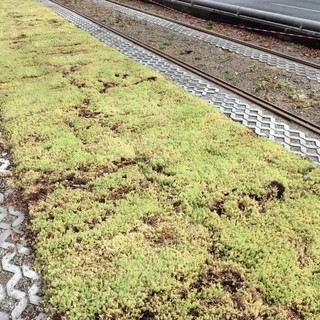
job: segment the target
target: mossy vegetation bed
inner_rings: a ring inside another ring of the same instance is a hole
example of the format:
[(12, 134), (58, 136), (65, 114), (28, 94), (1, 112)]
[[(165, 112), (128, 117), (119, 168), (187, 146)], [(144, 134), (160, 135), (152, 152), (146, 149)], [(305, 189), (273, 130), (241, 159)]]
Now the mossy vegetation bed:
[(0, 4), (0, 87), (1, 127), (14, 164), (14, 186), (22, 191), (30, 213), (37, 267), (43, 275), (49, 314), (58, 319), (317, 319), (320, 312), (320, 171), (317, 166), (285, 151), (280, 145), (256, 136), (250, 131), (231, 121), (207, 104), (186, 93), (160, 75), (127, 58), (64, 21), (49, 10), (30, 0), (19, 1), (2, 0)]

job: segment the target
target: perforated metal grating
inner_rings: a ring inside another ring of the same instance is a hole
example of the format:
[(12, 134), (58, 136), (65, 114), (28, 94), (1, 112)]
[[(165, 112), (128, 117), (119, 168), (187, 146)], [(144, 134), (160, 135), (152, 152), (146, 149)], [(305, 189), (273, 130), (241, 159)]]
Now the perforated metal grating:
[(287, 71), (320, 83), (320, 71), (314, 68), (285, 59), (244, 45), (224, 39), (199, 31), (163, 19), (131, 9), (103, 0), (93, 0), (93, 2), (111, 8), (120, 12), (158, 26), (166, 28), (181, 34), (201, 40), (219, 48), (221, 48), (237, 54), (245, 56), (258, 61)]
[(308, 157), (314, 162), (320, 164), (320, 144), (319, 137), (313, 138), (310, 134), (295, 128), (284, 120), (278, 118), (270, 113), (263, 110), (257, 106), (242, 100), (238, 97), (213, 83), (203, 79), (164, 59), (134, 44), (82, 17), (48, 0), (37, 0), (41, 3), (50, 8), (64, 18), (73, 23), (80, 28), (88, 32), (105, 43), (118, 50), (122, 53), (172, 79), (180, 86), (189, 92), (203, 99), (220, 108), (220, 110), (234, 120), (243, 124), (255, 131), (258, 135), (265, 136), (284, 145), (285, 148), (295, 153)]

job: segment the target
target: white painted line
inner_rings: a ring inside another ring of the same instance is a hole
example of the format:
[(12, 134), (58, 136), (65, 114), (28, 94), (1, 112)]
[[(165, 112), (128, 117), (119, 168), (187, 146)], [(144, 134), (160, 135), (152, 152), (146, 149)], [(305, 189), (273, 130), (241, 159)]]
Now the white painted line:
[(271, 3), (274, 5), (285, 7), (293, 8), (296, 9), (304, 11), (308, 11), (320, 13), (320, 11), (318, 10), (308, 9), (300, 7), (293, 6), (281, 4), (275, 3)]

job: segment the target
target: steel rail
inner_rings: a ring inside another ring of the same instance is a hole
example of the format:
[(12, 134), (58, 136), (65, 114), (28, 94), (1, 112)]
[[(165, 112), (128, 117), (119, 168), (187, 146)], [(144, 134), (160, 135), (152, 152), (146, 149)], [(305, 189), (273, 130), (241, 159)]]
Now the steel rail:
[(276, 115), (300, 126), (320, 136), (320, 126), (317, 125), (290, 112), (284, 110), (279, 107), (260, 98), (244, 90), (238, 88), (226, 82), (225, 81), (207, 73), (165, 53), (153, 47), (123, 33), (98, 21), (93, 18), (55, 0), (49, 0), (52, 2), (74, 13), (109, 31), (141, 47), (169, 61), (202, 78), (214, 83), (235, 94), (267, 110), (272, 112)]
[(104, 0), (104, 1), (113, 3), (127, 8), (133, 10), (146, 14), (153, 16), (157, 18), (163, 19), (176, 24), (201, 32), (226, 40), (248, 47), (265, 52), (266, 53), (274, 55), (300, 64), (320, 70), (320, 64), (319, 64), (302, 59), (288, 55), (289, 54), (282, 53), (274, 50), (250, 43), (246, 42), (242, 40), (232, 38), (228, 36), (209, 30), (196, 26), (190, 24), (185, 22), (175, 20), (164, 16), (149, 12), (145, 10), (141, 9), (125, 4), (112, 0)]

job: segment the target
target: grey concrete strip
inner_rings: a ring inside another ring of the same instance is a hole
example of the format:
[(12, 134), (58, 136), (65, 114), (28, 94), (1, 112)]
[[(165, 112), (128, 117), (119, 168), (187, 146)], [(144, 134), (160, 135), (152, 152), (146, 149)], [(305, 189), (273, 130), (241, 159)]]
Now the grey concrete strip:
[(296, 74), (307, 78), (310, 80), (320, 82), (320, 70), (297, 63), (284, 58), (261, 51), (227, 40), (177, 24), (160, 18), (131, 9), (103, 0), (93, 0), (93, 2), (113, 9), (128, 15), (148, 22), (161, 27), (166, 28), (181, 34), (209, 43), (214, 46), (220, 48), (230, 51), (230, 52), (238, 54), (278, 68), (286, 70), (287, 72)]
[(268, 137), (273, 140), (278, 142), (293, 153), (299, 154), (310, 159), (315, 163), (320, 164), (320, 143), (319, 136), (315, 136), (301, 128), (296, 127), (282, 119), (241, 98), (211, 82), (208, 81), (180, 67), (151, 52), (136, 45), (84, 18), (48, 0), (37, 0), (41, 3), (50, 8), (64, 18), (124, 54), (166, 76), (176, 82), (178, 85), (194, 95), (199, 97), (218, 107), (224, 113), (234, 120), (239, 122), (250, 128), (259, 135)]

